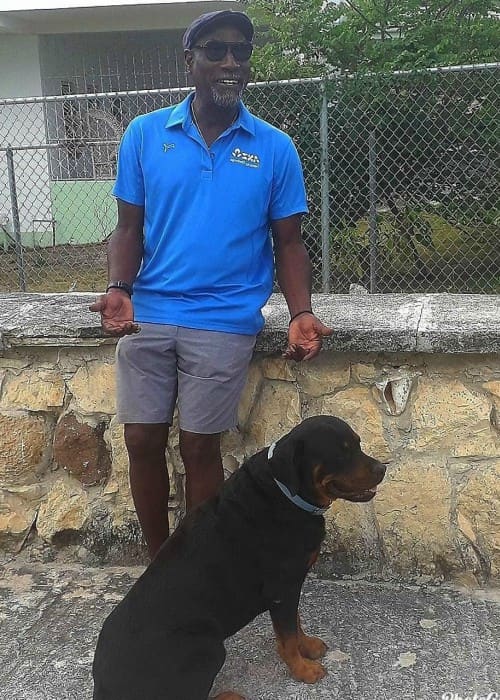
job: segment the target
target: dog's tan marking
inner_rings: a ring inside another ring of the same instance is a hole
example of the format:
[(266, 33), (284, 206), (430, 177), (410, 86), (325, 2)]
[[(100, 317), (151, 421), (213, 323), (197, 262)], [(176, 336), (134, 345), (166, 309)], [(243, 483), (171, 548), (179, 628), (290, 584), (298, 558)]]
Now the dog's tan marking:
[(324, 475), (324, 468), (320, 463), (313, 468), (313, 482), (316, 492), (316, 503), (322, 507), (328, 507), (334, 499), (328, 493), (328, 484), (332, 481), (332, 477)]
[(320, 550), (316, 549), (312, 554), (307, 564), (307, 570), (309, 571), (316, 562), (318, 558)]
[(292, 634), (288, 636), (281, 636), (274, 625), (277, 642), (277, 649), (280, 656), (287, 665), (293, 678), (300, 681), (311, 684), (317, 682), (326, 675), (326, 671), (322, 665), (316, 661), (303, 657), (299, 649), (299, 638), (298, 633)]
[(303, 630), (301, 624), (300, 616), (297, 614), (298, 644), (299, 650), (302, 656), (308, 659), (315, 660), (321, 658), (326, 653), (327, 645), (318, 637), (306, 635)]

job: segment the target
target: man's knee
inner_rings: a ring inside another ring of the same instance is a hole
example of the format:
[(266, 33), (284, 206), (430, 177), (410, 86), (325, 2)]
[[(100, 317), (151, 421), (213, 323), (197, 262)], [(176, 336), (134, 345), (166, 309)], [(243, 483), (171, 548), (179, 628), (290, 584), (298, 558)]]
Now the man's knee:
[(126, 446), (130, 457), (137, 458), (164, 454), (167, 445), (169, 426), (168, 424), (126, 424), (124, 427), (124, 437)]
[(213, 463), (219, 463), (221, 459), (220, 442), (220, 434), (213, 434), (207, 435), (189, 432), (180, 430), (180, 451), (182, 459), (185, 465), (203, 465)]

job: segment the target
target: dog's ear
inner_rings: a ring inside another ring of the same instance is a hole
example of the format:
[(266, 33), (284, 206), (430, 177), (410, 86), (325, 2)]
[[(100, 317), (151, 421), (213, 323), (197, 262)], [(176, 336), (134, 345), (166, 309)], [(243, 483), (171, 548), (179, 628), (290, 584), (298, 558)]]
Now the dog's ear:
[(279, 440), (275, 445), (272, 456), (270, 459), (271, 472), (275, 478), (287, 486), (293, 496), (299, 492), (303, 476), (304, 444), (301, 439), (287, 435)]

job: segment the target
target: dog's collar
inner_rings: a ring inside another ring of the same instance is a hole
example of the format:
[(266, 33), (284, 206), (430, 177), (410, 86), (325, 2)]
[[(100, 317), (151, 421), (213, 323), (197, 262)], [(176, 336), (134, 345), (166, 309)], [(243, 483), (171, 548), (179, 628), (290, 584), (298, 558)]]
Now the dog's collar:
[[(298, 495), (292, 495), (287, 486), (275, 478), (274, 481), (283, 493), (290, 501), (303, 510), (314, 515), (323, 515), (328, 509), (311, 504), (303, 499)], [(276, 444), (277, 443), (273, 443), (269, 448), (268, 453), (268, 459), (272, 458)]]
[(314, 515), (323, 515), (329, 508), (323, 508), (309, 503), (303, 499), (298, 495), (292, 495), (287, 486), (278, 480), (274, 479), (275, 482), (283, 493), (290, 501), (303, 510)]

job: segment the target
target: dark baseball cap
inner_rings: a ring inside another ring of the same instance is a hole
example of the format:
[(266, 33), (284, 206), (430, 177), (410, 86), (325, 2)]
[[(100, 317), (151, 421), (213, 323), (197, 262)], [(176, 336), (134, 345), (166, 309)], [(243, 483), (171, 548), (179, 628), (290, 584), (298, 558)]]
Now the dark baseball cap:
[(193, 21), (186, 30), (183, 37), (183, 49), (191, 49), (201, 35), (219, 25), (231, 25), (239, 29), (247, 40), (251, 43), (254, 33), (254, 27), (249, 17), (243, 12), (227, 10), (206, 13), (200, 16)]

